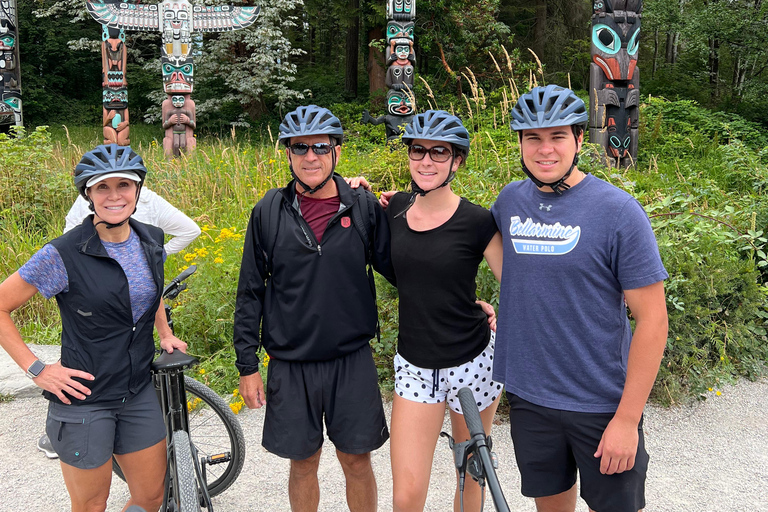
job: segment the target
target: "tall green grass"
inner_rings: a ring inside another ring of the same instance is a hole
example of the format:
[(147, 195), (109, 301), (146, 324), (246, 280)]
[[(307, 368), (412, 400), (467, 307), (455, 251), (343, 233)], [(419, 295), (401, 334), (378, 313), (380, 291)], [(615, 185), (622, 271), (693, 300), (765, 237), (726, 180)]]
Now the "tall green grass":
[[(653, 397), (664, 404), (704, 395), (708, 389), (739, 376), (755, 378), (765, 372), (768, 350), (765, 274), (768, 207), (765, 191), (768, 180), (768, 151), (752, 123), (706, 111), (688, 103), (647, 97), (641, 108), (640, 153), (636, 169), (607, 168), (604, 151), (586, 143), (579, 167), (634, 194), (649, 212), (670, 279), (666, 283), (670, 328), (667, 349)], [(156, 127), (132, 127), (132, 145), (145, 159), (149, 172), (146, 184), (197, 221), (204, 233), (184, 252), (169, 257), (165, 268), (168, 279), (193, 262), (199, 269), (175, 304), (177, 332), (204, 361), (199, 377), (220, 391), (234, 389), (237, 380), (231, 343), (235, 293), (242, 250), (242, 239), (252, 207), (269, 188), (284, 185), (290, 178), (286, 157), (270, 133), (233, 132), (218, 138), (200, 138), (196, 152), (176, 160), (165, 159), (161, 145), (161, 131)], [(61, 233), (66, 212), (77, 194), (71, 183), (71, 171), (84, 152), (101, 142), (98, 127), (57, 127), (16, 138), (0, 135), (0, 276), (10, 275), (47, 241)], [(508, 129), (508, 112), (520, 88), (509, 74), (505, 86), (486, 93), (468, 72), (467, 79), (472, 85), (464, 98), (440, 97), (425, 83), (419, 85), (422, 104), (454, 111), (465, 120), (472, 137), (470, 156), (452, 186), (461, 195), (488, 208), (506, 183), (523, 178), (517, 139)], [(360, 105), (345, 104), (332, 107), (344, 124), (347, 137), (337, 171), (344, 176), (364, 175), (377, 191), (406, 188), (410, 180), (405, 151), (383, 145), (383, 129), (357, 123)], [(372, 342), (383, 386), (391, 385), (391, 360), (397, 340), (397, 292), (379, 278), (379, 310), (383, 325), (381, 341)], [(28, 342), (56, 343), (60, 332), (55, 304), (37, 297), (14, 314)], [(478, 277), (478, 297), (497, 304), (499, 287), (486, 267)]]

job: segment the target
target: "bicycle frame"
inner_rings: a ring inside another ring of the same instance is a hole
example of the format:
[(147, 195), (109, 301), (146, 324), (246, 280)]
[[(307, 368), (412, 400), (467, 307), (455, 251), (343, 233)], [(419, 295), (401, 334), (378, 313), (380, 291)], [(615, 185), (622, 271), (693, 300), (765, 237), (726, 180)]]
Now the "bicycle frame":
[(472, 478), (477, 481), (483, 490), (487, 482), (497, 512), (511, 512), (504, 496), (495, 471), (496, 466), (495, 455), (491, 450), (492, 446), (490, 436), (486, 436), (477, 406), (472, 392), (468, 387), (460, 388), (457, 394), (461, 405), (464, 418), (470, 434), (470, 440), (460, 443), (455, 443), (453, 438), (444, 431), (440, 435), (448, 438), (450, 447), (454, 455), (454, 462), (459, 475), (461, 502), (461, 507), (463, 511), (463, 489), (465, 476), (468, 472)]
[[(179, 493), (178, 482), (173, 478), (176, 474), (173, 437), (174, 431), (189, 431), (186, 392), (184, 381), (184, 369), (189, 368), (198, 362), (194, 357), (175, 351), (173, 355), (165, 353), (153, 363), (153, 377), (156, 390), (159, 394), (161, 406), (165, 420), (167, 439), (167, 450), (168, 470), (166, 474), (166, 480), (163, 511), (166, 511), (169, 500), (178, 499)], [(193, 443), (191, 443), (192, 456), (196, 478), (199, 483), (198, 492), (200, 503), (212, 512), (213, 508), (200, 461)]]

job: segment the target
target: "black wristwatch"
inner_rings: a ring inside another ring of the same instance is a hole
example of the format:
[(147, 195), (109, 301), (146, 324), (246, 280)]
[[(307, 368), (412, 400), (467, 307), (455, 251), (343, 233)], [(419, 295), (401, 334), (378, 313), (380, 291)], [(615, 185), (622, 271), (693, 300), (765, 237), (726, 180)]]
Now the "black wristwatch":
[(46, 365), (41, 360), (37, 359), (30, 365), (26, 372), (26, 374), (29, 378), (33, 379), (39, 376), (41, 372), (45, 369)]

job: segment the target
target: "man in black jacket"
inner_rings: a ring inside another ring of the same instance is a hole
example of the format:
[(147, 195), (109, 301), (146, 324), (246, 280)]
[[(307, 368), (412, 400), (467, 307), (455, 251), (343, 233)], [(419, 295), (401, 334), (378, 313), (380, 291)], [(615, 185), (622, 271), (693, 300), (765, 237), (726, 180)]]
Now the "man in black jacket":
[[(248, 408), (258, 408), (269, 403), (266, 413), (262, 444), (269, 451), (290, 460), (289, 495), (292, 511), (317, 511), (319, 499), (318, 467), (323, 437), (322, 418), (346, 477), (348, 507), (352, 512), (376, 510), (377, 492), (369, 452), (380, 447), (389, 437), (378, 386), (378, 379), (369, 344), (377, 329), (376, 298), (371, 276), (365, 271), (368, 263), (389, 280), (394, 281), (389, 252), (389, 230), (384, 212), (370, 192), (352, 190), (334, 171), (341, 154), (343, 132), (339, 120), (329, 110), (312, 105), (291, 111), (281, 124), (279, 140), (284, 144), (294, 180), (284, 188), (270, 191), (252, 210), (245, 242), (237, 295), (234, 335), (241, 394)], [(262, 345), (270, 357), (266, 395), (258, 369), (260, 361), (257, 352)]]

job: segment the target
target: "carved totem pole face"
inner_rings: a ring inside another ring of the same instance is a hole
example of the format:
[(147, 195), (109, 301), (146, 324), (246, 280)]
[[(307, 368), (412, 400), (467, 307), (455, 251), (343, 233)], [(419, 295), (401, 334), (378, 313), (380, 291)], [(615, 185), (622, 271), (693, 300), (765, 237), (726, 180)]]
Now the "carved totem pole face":
[(167, 0), (161, 3), (161, 15), (163, 47), (163, 52), (164, 56), (175, 59), (178, 63), (189, 55), (191, 47), (191, 36), (192, 28), (191, 24), (192, 16), (192, 5), (186, 0)]
[(593, 16), (592, 27), (592, 50), (593, 62), (598, 65), (609, 81), (623, 80), (627, 81), (632, 80), (638, 57), (640, 30), (640, 16), (634, 11), (613, 11), (613, 15)]
[(15, 91), (0, 91), (0, 124), (5, 124), (10, 122), (19, 125), (21, 124), (21, 117), (22, 105), (21, 94)]
[(127, 89), (123, 88), (116, 89), (104, 88), (103, 91), (103, 107), (110, 110), (120, 110), (128, 107), (128, 96)]
[(193, 90), (194, 74), (194, 67), (192, 59), (185, 59), (176, 64), (175, 59), (171, 59), (167, 57), (161, 57), (161, 65), (164, 91), (169, 95), (182, 93), (185, 94), (191, 94)]
[(181, 108), (183, 107), (186, 100), (185, 96), (181, 95), (172, 95), (171, 100), (173, 107), (177, 108)]
[(414, 114), (414, 107), (409, 96), (404, 92), (394, 90), (390, 90), (387, 95), (387, 110), (389, 114), (399, 116), (406, 116)]
[(114, 89), (124, 88), (125, 84), (125, 70), (123, 69), (126, 55), (125, 38), (125, 31), (122, 29), (116, 29), (103, 25), (102, 37), (105, 52), (104, 59), (106, 87)]

